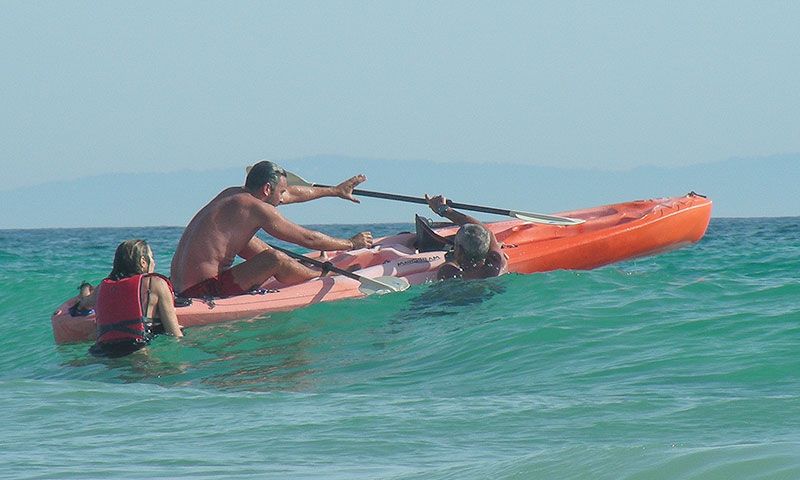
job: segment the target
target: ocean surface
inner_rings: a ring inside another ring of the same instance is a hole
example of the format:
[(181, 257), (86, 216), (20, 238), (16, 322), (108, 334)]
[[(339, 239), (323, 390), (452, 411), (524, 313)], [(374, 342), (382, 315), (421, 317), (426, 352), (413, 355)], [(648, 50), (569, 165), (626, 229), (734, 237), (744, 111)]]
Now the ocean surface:
[[(109, 273), (115, 246), (125, 238), (146, 238), (154, 248), (158, 271), (167, 275), (180, 228), (0, 230), (0, 438), (0, 478), (104, 479), (109, 478), (546, 479), (800, 479), (800, 218), (713, 219), (705, 238), (697, 244), (669, 253), (582, 272), (566, 271), (417, 286), (400, 293), (320, 305), (258, 319), (189, 329), (183, 340), (160, 336), (145, 350), (121, 359), (96, 359), (87, 355), (88, 344), (55, 346), (50, 325), (51, 312), (85, 280), (95, 283)], [(319, 226), (330, 234), (345, 236), (361, 230), (362, 226)], [(410, 229), (411, 225), (372, 225), (376, 236)]]

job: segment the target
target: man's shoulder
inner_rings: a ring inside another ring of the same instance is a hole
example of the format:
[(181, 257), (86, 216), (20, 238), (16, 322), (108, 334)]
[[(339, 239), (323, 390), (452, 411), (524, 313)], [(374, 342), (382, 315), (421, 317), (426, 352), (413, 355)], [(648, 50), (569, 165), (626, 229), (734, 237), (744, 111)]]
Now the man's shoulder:
[(270, 206), (264, 202), (260, 201), (249, 193), (245, 191), (240, 187), (230, 187), (219, 193), (210, 203), (210, 205), (216, 205), (224, 208), (229, 205), (235, 208), (264, 209), (263, 207)]
[(213, 200), (214, 201), (246, 200), (248, 198), (254, 198), (250, 194), (240, 187), (228, 187), (220, 192)]

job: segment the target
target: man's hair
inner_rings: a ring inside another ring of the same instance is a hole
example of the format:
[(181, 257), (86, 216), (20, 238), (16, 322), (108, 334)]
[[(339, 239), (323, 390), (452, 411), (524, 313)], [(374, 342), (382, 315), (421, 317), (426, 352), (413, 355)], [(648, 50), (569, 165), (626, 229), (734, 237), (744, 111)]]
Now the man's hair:
[(281, 176), (286, 176), (286, 172), (283, 168), (272, 162), (264, 160), (257, 163), (250, 169), (247, 175), (245, 183), (245, 187), (250, 190), (256, 190), (262, 188), (265, 184), (269, 183), (274, 189), (277, 185)]
[(473, 224), (467, 224), (460, 227), (453, 242), (460, 247), (466, 259), (473, 262), (484, 260), (489, 250), (491, 242), (490, 234), (486, 228), (481, 225)]
[(143, 256), (147, 261), (148, 268), (150, 263), (148, 252), (149, 247), (145, 240), (137, 239), (123, 241), (116, 249), (113, 265), (109, 278), (113, 280), (118, 280), (132, 276), (137, 274), (146, 273), (146, 270), (142, 270), (140, 260)]

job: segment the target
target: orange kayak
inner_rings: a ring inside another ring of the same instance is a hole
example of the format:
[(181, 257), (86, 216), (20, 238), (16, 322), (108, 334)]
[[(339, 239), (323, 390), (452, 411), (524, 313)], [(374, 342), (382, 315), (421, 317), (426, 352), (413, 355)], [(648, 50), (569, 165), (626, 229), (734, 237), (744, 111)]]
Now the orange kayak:
[[(690, 192), (687, 196), (635, 201), (561, 213), (557, 215), (584, 220), (581, 224), (568, 226), (548, 225), (512, 220), (485, 224), (496, 235), (509, 259), (509, 271), (524, 274), (562, 269), (586, 270), (617, 262), (676, 249), (698, 241), (703, 237), (710, 220), (712, 201)], [(336, 275), (311, 280), (297, 285), (285, 286), (269, 280), (261, 290), (249, 294), (222, 298), (192, 299), (191, 305), (176, 307), (180, 324), (185, 327), (258, 317), (268, 312), (287, 311), (318, 303), (362, 296), (359, 281)], [(412, 286), (435, 280), (437, 269), (444, 263), (445, 251), (440, 247), (423, 246), (426, 236), (418, 229), (417, 233), (405, 233), (377, 239), (372, 248), (345, 252), (329, 252), (327, 260), (337, 266), (370, 278), (389, 276), (405, 278)], [(58, 344), (93, 340), (95, 335), (94, 314), (72, 316), (69, 309), (77, 302), (74, 296), (58, 307), (51, 319), (55, 340)], [(434, 233), (446, 238), (455, 234), (457, 226), (433, 228)]]

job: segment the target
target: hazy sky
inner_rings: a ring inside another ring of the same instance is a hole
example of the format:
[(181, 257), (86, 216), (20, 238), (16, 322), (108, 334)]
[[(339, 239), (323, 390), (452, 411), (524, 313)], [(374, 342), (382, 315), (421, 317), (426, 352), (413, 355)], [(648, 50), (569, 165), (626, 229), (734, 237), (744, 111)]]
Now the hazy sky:
[(4, 189), (93, 173), (171, 171), (188, 168), (203, 169), (243, 165), (264, 157), (282, 160), (322, 153), (374, 158), (510, 163), (622, 169), (645, 164), (685, 165), (728, 158), (800, 151), (800, 2), (562, 2), (464, 2), (445, 2), (243, 2), (3, 1), (0, 10), (0, 162)]

